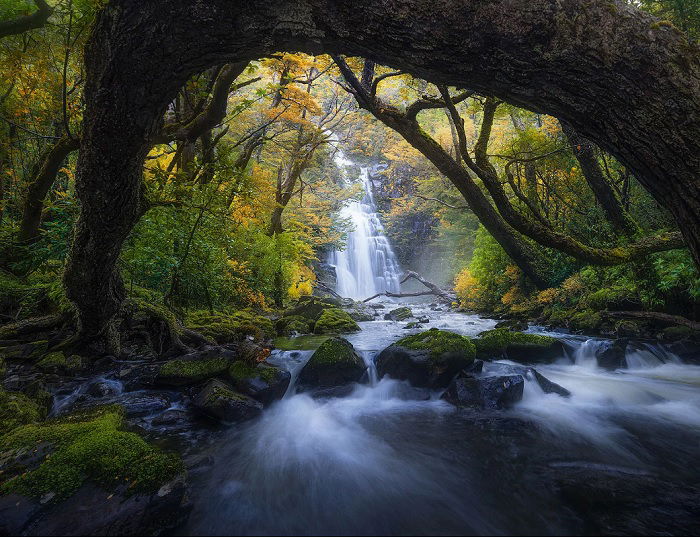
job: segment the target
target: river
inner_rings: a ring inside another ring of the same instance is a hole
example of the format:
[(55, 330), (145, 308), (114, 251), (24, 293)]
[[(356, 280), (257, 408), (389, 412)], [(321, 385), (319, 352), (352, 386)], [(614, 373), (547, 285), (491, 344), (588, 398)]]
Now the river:
[[(571, 391), (570, 399), (543, 393), (535, 382), (526, 382), (523, 400), (508, 411), (459, 410), (434, 396), (429, 400), (414, 400), (407, 384), (388, 379), (356, 387), (350, 395), (338, 398), (314, 398), (291, 387), (288, 394), (252, 423), (234, 428), (208, 449), (211, 463), (192, 476), (194, 508), (185, 534), (482, 534), (687, 533), (700, 524), (697, 508), (700, 479), (700, 366), (684, 364), (657, 345), (632, 345), (626, 360), (632, 367), (607, 372), (595, 365), (595, 351), (604, 340), (561, 334), (570, 354), (554, 364), (536, 367), (543, 375)], [(348, 337), (370, 366), (377, 352), (395, 340), (412, 332), (401, 322), (379, 320), (361, 323), (362, 331)], [(471, 336), (494, 326), (495, 321), (457, 312), (436, 311), (425, 304), (411, 304), (416, 316), (429, 316), (431, 326)], [(270, 361), (296, 374), (313, 351), (276, 351)], [(496, 373), (499, 364), (486, 365)]]

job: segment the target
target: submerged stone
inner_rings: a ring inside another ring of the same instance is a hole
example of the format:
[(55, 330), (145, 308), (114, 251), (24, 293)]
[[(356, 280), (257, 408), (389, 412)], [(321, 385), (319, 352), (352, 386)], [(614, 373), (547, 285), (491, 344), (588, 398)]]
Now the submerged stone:
[(479, 377), (464, 375), (460, 375), (452, 381), (441, 398), (456, 406), (486, 409), (502, 409), (511, 407), (522, 399), (524, 384), (523, 376), (518, 375)]

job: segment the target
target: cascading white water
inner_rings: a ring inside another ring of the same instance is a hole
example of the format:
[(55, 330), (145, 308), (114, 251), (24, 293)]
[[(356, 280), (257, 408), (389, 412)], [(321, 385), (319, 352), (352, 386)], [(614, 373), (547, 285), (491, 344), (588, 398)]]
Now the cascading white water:
[(362, 167), (359, 179), (364, 189), (364, 195), (361, 201), (352, 201), (341, 210), (341, 216), (351, 222), (353, 229), (349, 232), (345, 249), (332, 251), (328, 262), (335, 267), (337, 279), (336, 291), (340, 296), (358, 299), (364, 299), (379, 293), (389, 292), (398, 293), (400, 289), (400, 267), (378, 215), (371, 187), (370, 168)]

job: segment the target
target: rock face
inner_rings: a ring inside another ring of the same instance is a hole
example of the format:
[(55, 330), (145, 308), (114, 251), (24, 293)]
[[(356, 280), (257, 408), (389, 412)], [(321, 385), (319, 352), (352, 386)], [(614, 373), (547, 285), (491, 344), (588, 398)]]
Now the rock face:
[(193, 400), (194, 406), (210, 416), (222, 421), (231, 422), (240, 422), (256, 417), (261, 413), (263, 406), (261, 403), (249, 397), (236, 392), (227, 384), (217, 379), (211, 379), (197, 394)]
[(267, 406), (273, 402), (282, 398), (286, 392), (290, 383), (291, 377), (290, 373), (281, 369), (268, 365), (260, 364), (256, 366), (251, 366), (241, 361), (234, 363), (229, 370), (230, 376), (237, 390), (244, 394), (249, 396)]
[(564, 356), (564, 348), (561, 342), (548, 336), (518, 332), (512, 332), (503, 328), (482, 332), (477, 339), (473, 340), (476, 347), (477, 357), (483, 359), (503, 358), (520, 363), (550, 363)]
[(400, 307), (395, 309), (384, 315), (384, 320), (401, 321), (414, 317), (412, 311), (409, 307)]
[(303, 385), (317, 387), (329, 387), (340, 386), (355, 382), (359, 382), (362, 378), (366, 369), (364, 362), (348, 341), (342, 338), (334, 337), (327, 340), (321, 344), (304, 367), (299, 375), (299, 382)]
[(470, 365), (474, 361), (475, 350), (473, 344), (465, 337), (453, 333), (434, 329), (404, 338), (383, 350), (379, 355), (376, 362), (379, 377), (387, 375), (395, 379), (409, 381), (413, 386), (437, 389), (446, 387), (457, 372)]
[(460, 375), (452, 381), (441, 398), (457, 406), (485, 409), (501, 409), (510, 407), (522, 399), (524, 385), (524, 381), (521, 375), (478, 377), (467, 375)]

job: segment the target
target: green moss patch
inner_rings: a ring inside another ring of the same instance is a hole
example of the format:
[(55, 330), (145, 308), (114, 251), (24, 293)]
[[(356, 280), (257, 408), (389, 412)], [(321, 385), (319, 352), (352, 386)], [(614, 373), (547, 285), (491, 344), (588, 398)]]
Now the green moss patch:
[(212, 314), (208, 312), (200, 311), (189, 315), (187, 319), (187, 327), (215, 340), (219, 344), (230, 342), (241, 341), (250, 336), (257, 340), (266, 339), (274, 336), (275, 332), (272, 322), (266, 317), (247, 311), (239, 311), (232, 314), (216, 313)]
[(330, 338), (323, 342), (309, 360), (309, 364), (314, 365), (324, 365), (350, 363), (357, 363), (358, 358), (352, 345), (346, 340), (342, 338)]
[(260, 378), (267, 383), (270, 383), (274, 381), (276, 377), (276, 369), (272, 367), (259, 367), (248, 364), (242, 361), (236, 361), (229, 369), (229, 374), (232, 379), (237, 382), (255, 378)]
[(173, 360), (166, 363), (160, 368), (157, 377), (159, 381), (170, 384), (181, 385), (191, 384), (225, 373), (228, 369), (230, 365), (230, 361), (224, 358), (214, 358), (205, 360)]
[(300, 315), (292, 315), (283, 317), (276, 322), (277, 335), (286, 336), (291, 335), (294, 333), (303, 334), (307, 334), (313, 331), (314, 322)]
[(165, 453), (145, 441), (135, 433), (123, 431), (124, 415), (122, 408), (112, 406), (94, 410), (75, 416), (43, 423), (22, 426), (0, 438), (0, 452), (21, 452), (47, 445), (51, 448), (37, 467), (9, 479), (0, 488), (2, 494), (17, 493), (33, 497), (39, 497), (52, 492), (57, 499), (66, 498), (76, 491), (88, 479), (110, 490), (121, 484), (134, 491), (154, 491), (183, 471), (183, 465), (178, 456)]
[(301, 297), (295, 306), (286, 311), (284, 315), (286, 317), (302, 317), (313, 322), (317, 321), (325, 310), (331, 308), (337, 308), (338, 304), (317, 297), (309, 296), (307, 297)]
[(350, 316), (347, 312), (339, 308), (330, 308), (323, 311), (315, 325), (314, 331), (318, 334), (333, 333), (342, 333), (359, 331), (360, 327)]
[(384, 316), (386, 320), (403, 321), (412, 317), (413, 315), (412, 310), (408, 307), (400, 307), (390, 311)]
[(549, 347), (556, 343), (557, 340), (548, 336), (518, 332), (514, 332), (501, 328), (480, 333), (478, 338), (473, 340), (477, 353), (478, 357), (491, 357), (503, 353), (509, 345), (540, 347)]
[(16, 392), (10, 392), (0, 389), (0, 435), (7, 433), (20, 426), (31, 423), (37, 422), (44, 418), (45, 414), (45, 410), (36, 402), (24, 394)]
[(473, 359), (475, 355), (475, 346), (468, 338), (454, 333), (433, 328), (427, 331), (405, 337), (396, 342), (396, 345), (404, 347), (413, 350), (429, 350), (431, 357), (436, 358), (447, 353), (456, 353), (463, 354)]
[(275, 348), (286, 351), (297, 350), (316, 350), (323, 342), (327, 340), (329, 336), (321, 335), (306, 335), (308, 336), (292, 337), (279, 337), (274, 339), (273, 342)]

